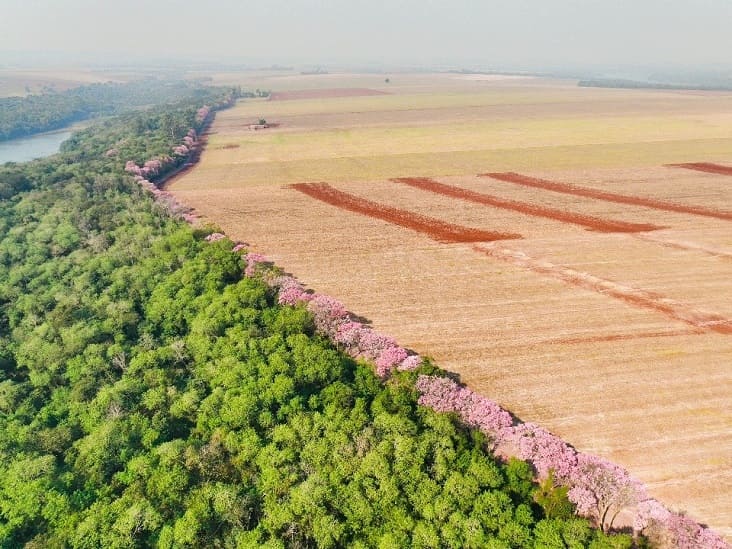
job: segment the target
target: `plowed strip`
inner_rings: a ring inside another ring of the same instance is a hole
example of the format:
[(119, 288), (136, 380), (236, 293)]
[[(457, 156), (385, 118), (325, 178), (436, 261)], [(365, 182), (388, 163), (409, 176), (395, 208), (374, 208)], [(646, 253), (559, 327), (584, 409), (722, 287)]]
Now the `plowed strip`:
[(437, 241), (448, 243), (471, 242), (486, 242), (500, 240), (522, 238), (519, 234), (480, 230), (444, 222), (438, 219), (395, 208), (367, 200), (357, 196), (336, 189), (325, 183), (301, 183), (290, 186), (294, 189), (316, 199), (339, 208), (378, 219), (425, 234)]
[(616, 298), (639, 307), (654, 310), (699, 329), (732, 335), (732, 320), (720, 315), (697, 310), (653, 292), (627, 286), (605, 279), (546, 261), (535, 259), (520, 251), (501, 248), (488, 244), (475, 246), (474, 249), (489, 256), (565, 282), (572, 285)]
[(532, 216), (546, 218), (570, 224), (579, 225), (593, 231), (612, 233), (612, 232), (633, 233), (657, 230), (663, 227), (650, 224), (632, 223), (599, 218), (592, 216), (550, 208), (519, 201), (507, 199), (441, 183), (430, 178), (395, 178), (391, 181), (405, 184), (419, 189), (480, 204), (513, 211)]
[(732, 212), (708, 208), (700, 206), (693, 206), (630, 195), (623, 195), (600, 190), (526, 176), (511, 172), (495, 173), (479, 174), (483, 177), (487, 177), (524, 186), (612, 202), (647, 207), (654, 209), (715, 218), (726, 220), (732, 220)]
[(732, 176), (732, 167), (708, 162), (694, 162), (692, 163), (668, 164), (667, 167), (675, 167), (710, 173), (724, 175)]

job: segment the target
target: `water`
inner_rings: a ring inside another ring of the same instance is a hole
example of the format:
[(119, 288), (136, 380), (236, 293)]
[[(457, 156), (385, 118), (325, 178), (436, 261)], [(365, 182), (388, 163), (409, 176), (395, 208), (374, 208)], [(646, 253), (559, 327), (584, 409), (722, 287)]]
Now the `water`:
[(70, 137), (73, 132), (69, 129), (59, 130), (11, 140), (7, 141), (0, 141), (0, 165), (6, 162), (23, 162), (51, 155), (59, 151), (60, 144)]

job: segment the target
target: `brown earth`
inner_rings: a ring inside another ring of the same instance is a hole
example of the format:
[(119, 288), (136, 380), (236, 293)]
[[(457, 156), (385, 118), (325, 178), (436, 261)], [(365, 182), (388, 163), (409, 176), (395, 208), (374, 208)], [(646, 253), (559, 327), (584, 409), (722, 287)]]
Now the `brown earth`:
[(270, 100), (277, 101), (330, 98), (353, 97), (381, 95), (388, 95), (388, 92), (365, 88), (336, 88), (332, 89), (317, 89), (295, 90), (271, 93)]
[(647, 207), (660, 210), (710, 217), (732, 221), (732, 211), (717, 210), (703, 207), (672, 203), (644, 197), (619, 194), (547, 180), (531, 177), (511, 172), (504, 173), (493, 173), (479, 174), (484, 177), (489, 177), (503, 181), (540, 189), (569, 194), (613, 202)]

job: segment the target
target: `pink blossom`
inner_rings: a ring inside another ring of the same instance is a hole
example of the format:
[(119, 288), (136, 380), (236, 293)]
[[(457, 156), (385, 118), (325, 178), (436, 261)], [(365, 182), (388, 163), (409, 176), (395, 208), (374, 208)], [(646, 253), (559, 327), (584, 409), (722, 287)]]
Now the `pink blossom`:
[(151, 175), (157, 175), (161, 169), (163, 165), (161, 160), (157, 159), (152, 159), (145, 162), (142, 169), (144, 174)]
[(174, 155), (179, 156), (186, 156), (189, 152), (189, 148), (185, 145), (178, 145), (173, 148), (173, 151)]
[(565, 484), (569, 482), (577, 463), (577, 456), (576, 451), (558, 437), (533, 423), (523, 423), (515, 427), (511, 438), (518, 449), (519, 458), (531, 462), (534, 466), (540, 478), (546, 478), (550, 470), (554, 471), (555, 478), (561, 483)]
[(401, 363), (401, 364), (397, 366), (397, 370), (404, 371), (410, 371), (414, 370), (420, 366), (422, 362), (422, 358), (418, 355), (410, 355), (405, 358)]
[(137, 175), (142, 175), (141, 168), (137, 166), (135, 162), (131, 160), (128, 160), (125, 165), (125, 171), (132, 174)]
[(385, 349), (397, 346), (396, 341), (392, 338), (378, 333), (370, 328), (364, 327), (360, 332), (357, 352), (356, 356), (373, 361), (377, 360), (381, 354)]
[(205, 121), (208, 117), (210, 113), (210, 109), (208, 106), (204, 105), (203, 107), (199, 108), (196, 114), (196, 122), (201, 122)]
[(445, 377), (420, 375), (415, 386), (421, 394), (418, 402), (439, 412), (456, 412), (465, 424), (478, 428), (493, 439), (495, 443), (501, 442), (510, 431), (513, 421), (509, 413), (504, 410), (495, 402), (479, 395), (468, 389), (460, 386), (452, 380)]
[(407, 358), (407, 354), (406, 350), (398, 346), (394, 346), (382, 350), (375, 363), (376, 365), (376, 372), (379, 377), (386, 377), (394, 367), (401, 363)]
[(222, 233), (218, 232), (214, 232), (205, 237), (205, 241), (210, 242), (215, 242), (223, 239), (227, 236)]
[(245, 276), (250, 277), (254, 277), (258, 264), (267, 262), (266, 257), (261, 254), (255, 253), (248, 253), (246, 256), (246, 260), (247, 264), (244, 272)]
[(232, 252), (237, 253), (247, 249), (247, 245), (243, 243), (238, 243), (232, 248)]
[(308, 302), (308, 309), (313, 316), (315, 327), (317, 331), (333, 338), (337, 332), (339, 325), (348, 320), (347, 312), (343, 303), (329, 296), (321, 295), (316, 295)]
[(360, 344), (362, 333), (367, 329), (362, 323), (349, 320), (340, 324), (334, 336), (334, 342), (346, 351), (350, 355), (356, 357), (360, 351)]
[(597, 456), (580, 453), (577, 457), (577, 464), (570, 478), (571, 488), (568, 493), (569, 500), (577, 505), (577, 511), (580, 515), (593, 518), (600, 527), (605, 531), (612, 527), (615, 518), (619, 512), (625, 508), (636, 505), (640, 501), (646, 498), (645, 491), (641, 484), (628, 473), (628, 471), (618, 465)]

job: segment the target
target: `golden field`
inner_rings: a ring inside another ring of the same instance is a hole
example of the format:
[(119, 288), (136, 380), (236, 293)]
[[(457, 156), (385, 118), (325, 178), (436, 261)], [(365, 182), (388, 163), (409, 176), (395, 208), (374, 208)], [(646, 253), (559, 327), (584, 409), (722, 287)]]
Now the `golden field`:
[[(496, 400), (524, 420), (540, 423), (578, 448), (619, 462), (644, 481), (657, 498), (732, 537), (732, 335), (732, 233), (732, 221), (529, 188), (476, 174), (509, 171), (590, 188), (717, 210), (732, 210), (732, 177), (663, 166), (668, 163), (708, 161), (732, 165), (732, 93), (581, 89), (572, 82), (524, 78), (468, 78), (463, 75), (393, 75), (388, 85), (380, 75), (226, 75), (218, 75), (220, 83), (242, 83), (273, 90), (354, 87), (379, 89), (391, 95), (280, 101), (249, 100), (218, 114), (200, 163), (168, 188), (232, 237), (245, 241), (316, 290), (339, 298), (355, 313), (371, 320), (376, 328), (457, 373), (469, 386)], [(357, 197), (471, 228), (522, 234), (523, 238), (483, 244), (445, 244), (408, 229), (317, 201), (288, 186), (300, 182), (326, 182)], [(417, 176), (530, 206), (580, 213), (598, 218), (658, 225), (659, 230), (637, 233), (601, 233), (561, 221), (447, 197), (393, 182), (392, 178)], [(262, 117), (281, 126), (253, 132), (246, 126)]]

